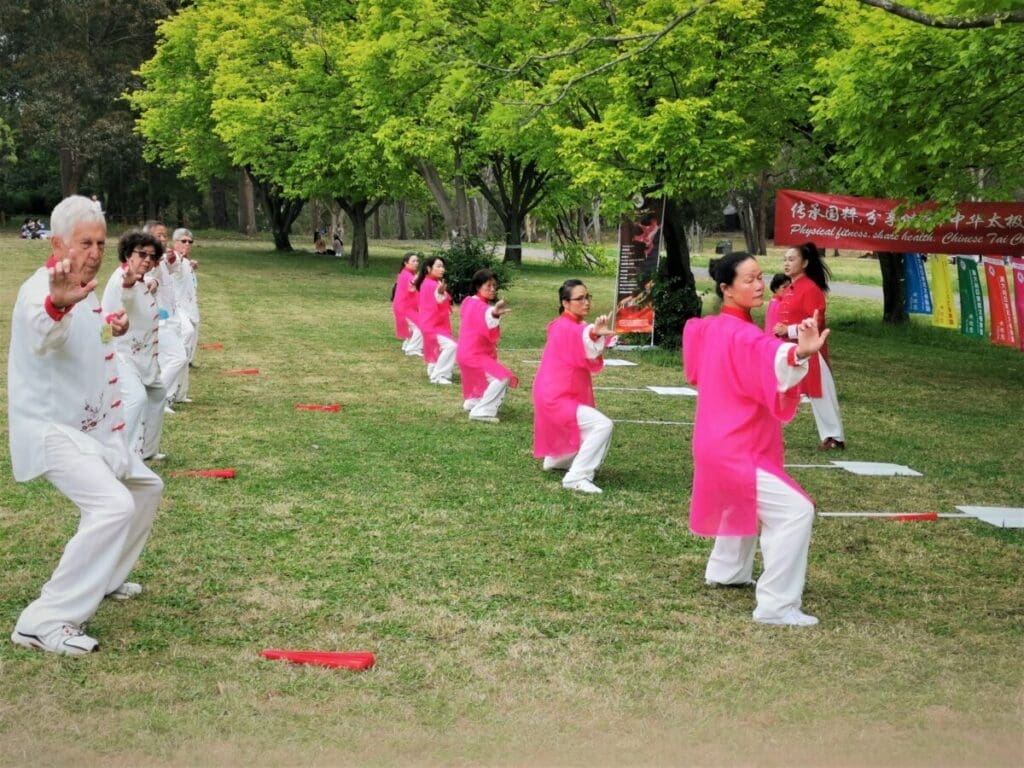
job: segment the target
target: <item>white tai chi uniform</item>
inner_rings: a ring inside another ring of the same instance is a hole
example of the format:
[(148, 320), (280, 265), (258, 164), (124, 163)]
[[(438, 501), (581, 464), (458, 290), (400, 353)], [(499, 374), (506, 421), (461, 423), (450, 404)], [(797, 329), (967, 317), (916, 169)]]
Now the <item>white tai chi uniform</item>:
[(146, 280), (156, 279), (158, 285), (156, 295), (157, 305), (160, 312), (159, 331), (159, 361), (162, 382), (169, 400), (176, 399), (183, 375), (187, 374), (188, 357), (183, 341), (178, 317), (173, 278), (165, 259), (161, 259), (157, 266), (147, 273)]
[(126, 446), (115, 349), (96, 294), (91, 294), (63, 314), (49, 303), (49, 277), (46, 269), (40, 269), (22, 285), (14, 308), (8, 368), (9, 433), (14, 479), (24, 482), (43, 475), (80, 509), (79, 529), (65, 547), (59, 563), (37, 599), (24, 609), (16, 624), (16, 632), (42, 636), (66, 623), (80, 625), (92, 617), (105, 595), (120, 587), (133, 567), (146, 540), (161, 497), (163, 482)]
[(117, 356), (119, 382), (124, 402), (125, 433), (129, 449), (147, 459), (158, 453), (164, 417), (164, 403), (167, 397), (160, 376), (158, 348), (158, 311), (155, 299), (141, 280), (128, 288), (123, 285), (124, 264), (111, 275), (103, 295), (102, 304), (104, 316), (125, 309), (129, 323), (128, 332), (114, 339)]
[[(188, 363), (191, 364), (197, 350), (200, 318), (197, 294), (197, 279), (195, 271), (189, 258), (180, 255), (176, 257), (177, 270), (171, 265), (171, 276), (175, 281), (175, 297), (177, 305), (177, 313), (181, 327), (182, 339)], [(183, 373), (176, 399), (182, 400), (188, 397), (189, 385), (189, 374), (187, 368)]]

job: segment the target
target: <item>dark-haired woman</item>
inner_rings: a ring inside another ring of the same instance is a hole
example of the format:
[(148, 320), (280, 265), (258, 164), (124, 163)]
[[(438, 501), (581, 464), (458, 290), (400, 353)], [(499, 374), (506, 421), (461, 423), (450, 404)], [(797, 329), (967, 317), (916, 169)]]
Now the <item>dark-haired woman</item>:
[(592, 481), (610, 445), (613, 422), (595, 409), (591, 377), (603, 368), (603, 352), (613, 332), (608, 316), (599, 316), (592, 325), (585, 322), (593, 298), (581, 280), (566, 280), (559, 289), (560, 315), (548, 325), (547, 340), (533, 386), (534, 418), (534, 457), (543, 458), (543, 470), (567, 469), (562, 482), (563, 488), (588, 493), (602, 493)]
[[(775, 335), (795, 340), (797, 324), (804, 318), (817, 314), (820, 332), (826, 328), (826, 293), (829, 289), (828, 281), (831, 274), (818, 248), (811, 242), (791, 249), (784, 254), (784, 272), (792, 281), (783, 294), (779, 321), (774, 327)], [(845, 449), (845, 437), (834, 380), (831, 373), (827, 344), (810, 361), (808, 374), (800, 386), (800, 392), (807, 395), (810, 401), (821, 443), (821, 450)]]
[(503, 299), (496, 302), (497, 278), (491, 270), (481, 269), (474, 274), (471, 281), (472, 295), (463, 301), (460, 308), (460, 327), (456, 358), (460, 369), (465, 409), (471, 420), (498, 423), (498, 410), (504, 399), (510, 386), (514, 388), (518, 382), (514, 374), (497, 360), (497, 345), (501, 335), (500, 320), (509, 310)]
[(782, 423), (793, 418), (800, 398), (796, 386), (807, 373), (809, 359), (818, 353), (829, 331), (820, 332), (813, 316), (797, 322), (797, 344), (786, 343), (762, 331), (752, 320), (750, 310), (763, 304), (764, 282), (760, 264), (749, 254), (738, 252), (726, 255), (715, 264), (712, 273), (723, 306), (720, 315), (687, 321), (683, 334), (683, 363), (687, 379), (699, 388), (692, 445), (694, 469), (689, 525), (696, 535), (716, 537), (704, 576), (709, 585), (750, 585), (759, 525), (764, 571), (756, 586), (757, 605), (752, 617), (760, 623), (810, 627), (818, 621), (800, 610), (815, 505), (783, 469)]
[(396, 337), (403, 340), (402, 347), (403, 353), (410, 356), (423, 356), (423, 337), (418, 326), (418, 293), (414, 283), (419, 265), (419, 255), (414, 252), (409, 252), (404, 255), (401, 269), (397, 277), (392, 305), (395, 324)]
[(419, 290), (418, 309), (419, 328), (423, 336), (423, 349), (429, 381), (434, 384), (451, 385), (457, 347), (450, 325), (451, 297), (447, 292), (444, 277), (446, 266), (443, 257), (432, 256), (423, 260), (413, 285)]
[(103, 294), (101, 305), (105, 317), (125, 309), (128, 320), (128, 332), (114, 338), (119, 383), (123, 402), (126, 440), (130, 450), (147, 459), (158, 455), (163, 422), (166, 392), (162, 383), (158, 354), (159, 317), (156, 299), (143, 282), (144, 276), (156, 266), (163, 254), (163, 244), (153, 235), (138, 231), (128, 231), (120, 239), (118, 245), (119, 268), (112, 273)]

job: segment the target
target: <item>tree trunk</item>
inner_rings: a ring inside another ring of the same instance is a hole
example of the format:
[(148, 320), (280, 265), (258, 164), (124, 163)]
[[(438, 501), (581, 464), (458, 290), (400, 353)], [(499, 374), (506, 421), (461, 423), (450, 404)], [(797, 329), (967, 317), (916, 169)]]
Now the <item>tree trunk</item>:
[(905, 296), (906, 292), (904, 265), (904, 257), (903, 253), (885, 252), (877, 252), (882, 279), (883, 299), (883, 322), (896, 325), (909, 323), (909, 314), (906, 308)]
[(407, 233), (406, 212), (406, 203), (404, 199), (396, 201), (395, 205), (398, 234), (398, 240), (403, 241), (408, 239)]
[(69, 149), (60, 149), (59, 154), (62, 189), (62, 193), (64, 197), (70, 196), (78, 193), (80, 183), (83, 169), (79, 159), (75, 152)]
[(225, 180), (221, 178), (215, 178), (210, 181), (211, 221), (212, 226), (217, 229), (228, 229), (229, 225), (229, 220), (227, 206), (227, 192)]
[[(380, 211), (379, 207), (373, 210), (372, 219), (372, 227), (373, 237), (376, 241), (381, 239), (381, 232)], [(366, 266), (364, 264), (360, 266)]]
[(353, 201), (346, 198), (338, 198), (337, 202), (348, 216), (352, 224), (352, 241), (349, 251), (349, 261), (352, 266), (358, 268), (365, 268), (368, 264), (368, 246), (367, 227), (370, 219), (380, 207), (383, 201), (374, 202), (365, 200)]
[(592, 223), (593, 234), (595, 243), (600, 243), (602, 236), (600, 216), (601, 203), (599, 198), (594, 198), (592, 202), (592, 214), (593, 218)]
[(434, 240), (433, 228), (432, 213), (428, 206), (425, 211), (425, 236), (427, 240)]
[[(303, 208), (304, 201), (285, 197), (280, 187), (271, 183), (252, 179), (253, 186), (260, 191), (271, 226), (276, 250), (280, 252), (290, 252), (294, 250), (290, 242), (291, 227)], [(247, 168), (246, 173), (251, 176)]]
[(683, 325), (689, 318), (701, 316), (701, 300), (697, 293), (691, 265), (690, 254), (686, 236), (686, 204), (670, 197), (666, 201), (662, 234), (665, 253), (661, 263), (654, 293), (655, 311), (655, 344), (676, 349), (680, 344)]
[(252, 181), (245, 169), (240, 169), (239, 174), (238, 207), (238, 227), (240, 232), (250, 236), (256, 234), (255, 197)]
[(445, 223), (446, 231), (446, 240), (453, 231), (458, 231), (459, 227), (458, 216), (455, 205), (449, 197), (443, 181), (435, 168), (429, 163), (425, 161), (420, 161), (417, 169), (422, 177), (431, 195), (437, 204)]

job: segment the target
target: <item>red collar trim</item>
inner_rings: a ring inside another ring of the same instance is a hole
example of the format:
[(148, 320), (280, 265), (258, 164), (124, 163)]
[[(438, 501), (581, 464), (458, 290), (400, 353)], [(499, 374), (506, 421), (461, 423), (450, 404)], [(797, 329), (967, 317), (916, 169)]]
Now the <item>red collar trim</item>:
[(748, 322), (753, 322), (751, 315), (746, 311), (741, 309), (728, 306), (723, 306), (720, 314), (729, 315)]
[(50, 268), (56, 265), (57, 261), (58, 261), (56, 255), (52, 254), (48, 257), (45, 266), (46, 268)]

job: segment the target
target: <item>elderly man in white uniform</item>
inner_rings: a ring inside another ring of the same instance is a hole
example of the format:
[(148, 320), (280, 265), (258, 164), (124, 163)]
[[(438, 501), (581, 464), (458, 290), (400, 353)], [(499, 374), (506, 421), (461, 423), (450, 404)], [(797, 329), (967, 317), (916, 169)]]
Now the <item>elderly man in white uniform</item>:
[(170, 271), (175, 283), (175, 297), (177, 304), (177, 313), (188, 364), (182, 375), (178, 391), (174, 400), (185, 403), (191, 402), (189, 395), (189, 368), (192, 364), (198, 346), (199, 312), (197, 293), (196, 262), (190, 258), (191, 249), (194, 239), (191, 231), (185, 228), (179, 228), (174, 231), (172, 238), (172, 258), (177, 268)]
[(118, 244), (118, 255), (121, 265), (111, 275), (103, 294), (102, 305), (105, 315), (125, 309), (129, 324), (128, 331), (114, 340), (117, 353), (118, 372), (124, 403), (125, 432), (129, 448), (146, 459), (166, 459), (159, 451), (166, 396), (160, 375), (158, 348), (159, 315), (155, 297), (143, 282), (145, 276), (160, 260), (163, 250), (159, 241), (152, 235), (137, 230), (124, 233)]
[(126, 581), (148, 537), (163, 489), (163, 482), (127, 449), (113, 337), (126, 331), (128, 322), (123, 311), (105, 317), (94, 292), (105, 245), (106, 222), (87, 197), (71, 196), (57, 205), (51, 216), (53, 256), (20, 287), (13, 312), (8, 369), (9, 432), (14, 479), (26, 482), (42, 475), (79, 508), (79, 528), (66, 545), (55, 570), (38, 597), (22, 611), (11, 637), (15, 644), (62, 654), (83, 655), (99, 648), (96, 640), (84, 633), (82, 625), (92, 617), (105, 596), (127, 599), (141, 593), (141, 585)]
[[(183, 373), (187, 371), (188, 358), (184, 345), (178, 320), (177, 303), (171, 269), (177, 269), (167, 256), (157, 266), (146, 275), (146, 283), (155, 282), (157, 303), (160, 315), (159, 328), (159, 360), (162, 380), (167, 396), (167, 403), (165, 413), (174, 414), (171, 404), (176, 397)], [(145, 223), (144, 231), (156, 237), (167, 251), (167, 232), (164, 223), (152, 220)]]

